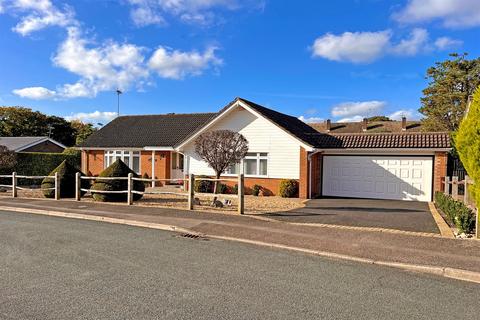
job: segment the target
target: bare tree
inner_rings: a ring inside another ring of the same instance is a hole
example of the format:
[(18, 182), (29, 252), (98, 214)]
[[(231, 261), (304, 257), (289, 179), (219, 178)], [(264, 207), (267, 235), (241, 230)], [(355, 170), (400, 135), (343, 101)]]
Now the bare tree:
[[(245, 156), (248, 151), (248, 142), (244, 136), (239, 133), (228, 130), (217, 130), (204, 133), (199, 136), (195, 142), (195, 151), (214, 170), (217, 178), (218, 180), (223, 172), (232, 165), (239, 163)], [(214, 193), (217, 193), (219, 183), (216, 180), (214, 191)]]
[(14, 168), (17, 162), (17, 160), (16, 155), (14, 151), (10, 151), (6, 146), (0, 145), (0, 171), (5, 171)]

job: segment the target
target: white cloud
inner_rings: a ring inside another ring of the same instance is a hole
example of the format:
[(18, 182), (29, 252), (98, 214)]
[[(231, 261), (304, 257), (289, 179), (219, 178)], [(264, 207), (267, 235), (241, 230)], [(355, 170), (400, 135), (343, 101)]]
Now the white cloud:
[(329, 60), (338, 61), (346, 61), (356, 63), (362, 63), (371, 62), (382, 56), (389, 45), (391, 36), (391, 33), (388, 29), (383, 31), (373, 32), (346, 32), (340, 35), (336, 35), (328, 33), (316, 39), (312, 47), (314, 57), (321, 57)]
[(69, 121), (75, 120), (79, 120), (83, 122), (94, 123), (102, 123), (104, 124), (111, 121), (112, 120), (117, 116), (117, 112), (111, 112), (93, 111), (95, 112), (87, 113), (78, 113), (68, 116), (64, 118)]
[(472, 27), (480, 25), (480, 1), (476, 0), (409, 0), (406, 6), (401, 10), (393, 15), (393, 18), (399, 22), (411, 24), (436, 20), (442, 21), (443, 26), (456, 28), (461, 27)]
[(249, 0), (245, 1), (235, 0), (127, 0), (132, 7), (131, 12), (131, 17), (134, 23), (138, 26), (143, 26), (155, 24), (165, 24), (165, 16), (168, 15), (176, 18), (186, 23), (190, 23), (200, 25), (208, 25), (212, 24), (219, 19), (214, 9), (220, 9), (232, 11), (242, 8), (255, 9), (262, 9), (265, 4), (265, 0)]
[(393, 120), (401, 120), (403, 116), (407, 118), (407, 120), (415, 120), (419, 118), (419, 113), (411, 109), (401, 109), (390, 114), (388, 117)]
[(23, 98), (26, 98), (36, 100), (50, 99), (56, 96), (56, 92), (43, 87), (25, 87), (27, 88), (17, 89), (13, 90), (13, 93)]
[(332, 116), (336, 117), (340, 117), (347, 118), (357, 117), (361, 118), (373, 115), (380, 111), (386, 106), (386, 102), (382, 101), (372, 100), (373, 101), (353, 102), (347, 102), (339, 104), (333, 107), (331, 111)]
[(392, 48), (392, 52), (396, 54), (409, 56), (413, 56), (417, 54), (422, 51), (428, 50), (428, 42), (429, 34), (427, 30), (420, 28), (416, 28), (411, 32), (410, 37), (402, 40), (396, 45)]
[(309, 117), (302, 116), (298, 117), (298, 119), (306, 123), (314, 123), (323, 122), (324, 120), (323, 118), (317, 117)]
[(153, 54), (148, 63), (149, 67), (153, 70), (157, 72), (160, 77), (172, 79), (182, 79), (188, 76), (196, 76), (201, 74), (206, 69), (220, 65), (224, 62), (215, 55), (216, 47), (208, 47), (203, 54), (196, 51), (184, 52), (178, 50), (174, 50), (164, 47), (159, 47)]
[(440, 50), (445, 50), (461, 46), (463, 43), (463, 41), (446, 37), (440, 37), (438, 38), (437, 38), (434, 44), (436, 48), (437, 48)]
[(344, 118), (337, 120), (338, 123), (353, 122), (358, 122), (362, 121), (365, 117), (358, 115), (356, 116)]
[(22, 16), (19, 23), (12, 30), (24, 36), (28, 35), (34, 32), (50, 26), (55, 26), (66, 27), (78, 24), (74, 17), (74, 12), (70, 7), (65, 6), (61, 9), (54, 6), (50, 0), (8, 0), (3, 2), (3, 6), (0, 2), (3, 11), (11, 10), (13, 12), (26, 13), (26, 16)]

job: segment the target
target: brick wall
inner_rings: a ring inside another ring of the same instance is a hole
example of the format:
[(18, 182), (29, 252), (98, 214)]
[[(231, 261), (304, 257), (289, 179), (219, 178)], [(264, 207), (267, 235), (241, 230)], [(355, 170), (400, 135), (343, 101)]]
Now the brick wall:
[(62, 153), (65, 149), (49, 141), (45, 141), (43, 142), (35, 145), (29, 148), (22, 150), (22, 152), (39, 152), (58, 153)]
[(102, 150), (91, 150), (87, 151), (83, 151), (82, 154), (82, 167), (85, 174), (95, 176), (100, 174), (104, 169), (104, 151)]
[(303, 198), (304, 199), (308, 198), (308, 193), (309, 195), (308, 189), (309, 183), (308, 179), (309, 175), (308, 154), (308, 153), (302, 146), (300, 149), (300, 169), (299, 190), (299, 198)]
[[(244, 182), (245, 182), (245, 194), (251, 194), (253, 186), (256, 184), (262, 187), (266, 193), (265, 195), (278, 195), (280, 183), (283, 179), (271, 178), (245, 178)], [(222, 183), (232, 187), (238, 183), (231, 181), (222, 181)], [(222, 176), (222, 178), (229, 179), (238, 179), (235, 177)]]
[(446, 152), (437, 152), (435, 153), (434, 164), (434, 192), (439, 191), (443, 191), (444, 186), (443, 182), (442, 182), (445, 177), (447, 173), (447, 167), (448, 153)]
[(321, 185), (322, 165), (323, 155), (319, 153), (317, 153), (312, 156), (311, 161), (312, 172), (311, 176), (312, 180), (311, 184), (312, 190), (311, 192), (312, 198), (317, 198), (315, 197), (321, 196)]

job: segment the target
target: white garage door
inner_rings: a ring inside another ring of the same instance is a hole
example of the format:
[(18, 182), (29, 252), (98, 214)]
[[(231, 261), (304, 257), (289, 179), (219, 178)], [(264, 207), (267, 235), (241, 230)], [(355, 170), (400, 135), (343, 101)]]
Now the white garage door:
[(323, 172), (322, 195), (329, 196), (386, 199), (427, 201), (431, 201), (432, 193), (432, 157), (426, 157), (376, 156), (324, 156), (323, 165)]

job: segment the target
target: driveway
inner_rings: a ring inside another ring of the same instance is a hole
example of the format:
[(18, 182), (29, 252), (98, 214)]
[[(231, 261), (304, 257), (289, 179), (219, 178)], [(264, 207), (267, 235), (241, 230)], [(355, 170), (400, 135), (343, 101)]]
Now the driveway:
[(369, 227), (385, 228), (418, 232), (439, 233), (437, 226), (429, 210), (428, 203), (422, 202), (366, 199), (327, 198), (310, 200), (305, 207), (285, 212), (264, 214), (264, 215), (277, 220), (289, 222), (330, 224), (346, 226)]

